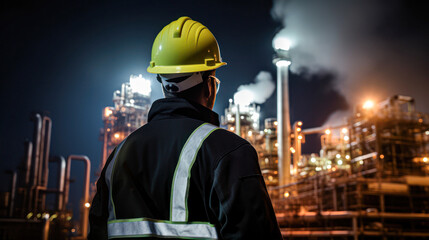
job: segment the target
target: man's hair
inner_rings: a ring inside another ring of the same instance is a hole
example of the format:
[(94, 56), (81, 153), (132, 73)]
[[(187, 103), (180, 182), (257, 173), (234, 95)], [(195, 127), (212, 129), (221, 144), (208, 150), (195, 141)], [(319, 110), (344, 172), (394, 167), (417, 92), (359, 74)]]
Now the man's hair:
[(184, 98), (189, 100), (193, 100), (199, 97), (201, 93), (202, 90), (203, 92), (204, 85), (207, 81), (209, 76), (213, 74), (215, 70), (212, 70), (208, 71), (202, 72), (202, 76), (203, 82), (196, 85), (184, 91), (176, 93), (172, 93), (166, 90), (163, 84), (161, 84), (164, 92), (165, 98), (170, 98), (177, 97)]

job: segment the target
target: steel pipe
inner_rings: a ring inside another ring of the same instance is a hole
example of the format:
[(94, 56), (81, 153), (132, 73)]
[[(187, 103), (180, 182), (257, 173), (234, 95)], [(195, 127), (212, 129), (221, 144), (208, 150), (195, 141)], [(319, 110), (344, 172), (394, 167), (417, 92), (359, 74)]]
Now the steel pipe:
[(26, 158), (25, 171), (25, 186), (28, 187), (30, 181), (31, 165), (32, 156), (33, 146), (32, 142), (27, 140), (25, 143), (25, 149), (26, 153), (25, 154)]
[(42, 118), (40, 114), (37, 113), (32, 116), (32, 120), (33, 120), (35, 124), (34, 127), (34, 133), (33, 140), (34, 144), (33, 151), (33, 179), (31, 183), (31, 187), (29, 188), (28, 209), (31, 210), (36, 210), (37, 206), (36, 187), (37, 189), (38, 183), (38, 175), (39, 171), (38, 171), (40, 156), (41, 133), (42, 131)]
[[(74, 160), (79, 161), (83, 161), (85, 165), (84, 185), (83, 192), (83, 204), (85, 204), (89, 202), (89, 197), (90, 175), (90, 166), (91, 168), (90, 160), (87, 156), (79, 155), (71, 155), (67, 157), (65, 182), (64, 195), (64, 200), (63, 207), (65, 208), (67, 205), (69, 198), (70, 173), (71, 169), (71, 161)], [(88, 226), (89, 208), (85, 206), (83, 208), (83, 213), (81, 216), (81, 222), (82, 236), (86, 238), (88, 231)]]

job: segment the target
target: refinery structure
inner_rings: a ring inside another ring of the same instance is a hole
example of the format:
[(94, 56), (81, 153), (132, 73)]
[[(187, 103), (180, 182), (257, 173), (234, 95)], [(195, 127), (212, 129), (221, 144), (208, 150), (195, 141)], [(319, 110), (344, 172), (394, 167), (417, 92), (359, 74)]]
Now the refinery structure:
[[(277, 82), (282, 89), (278, 91), (278, 118), (261, 119), (261, 107), (241, 95), (231, 99), (221, 119), (221, 126), (249, 141), (258, 152), (259, 163), (284, 237), (292, 239), (304, 238), (319, 239), (400, 239), (429, 238), (429, 115), (416, 111), (413, 97), (397, 95), (378, 103), (369, 101), (355, 110), (342, 125), (305, 129), (305, 124), (299, 120), (290, 124), (287, 79), (288, 68), (291, 63), (286, 50), (279, 50), (274, 61), (278, 68)], [(23, 166), (11, 174), (12, 183), (10, 195), (6, 196), (7, 210), (1, 214), (10, 217), (1, 219), (0, 236), (4, 239), (13, 239), (17, 228), (25, 226), (33, 236), (37, 234), (42, 239), (83, 239), (88, 231), (88, 212), (91, 200), (89, 177), (90, 173), (90, 161), (86, 156), (72, 155), (66, 158), (59, 156), (49, 157), (51, 119), (43, 114), (33, 114), (35, 132), (33, 141), (26, 143), (26, 151)], [(139, 75), (131, 75), (129, 82), (122, 84), (121, 89), (113, 93), (113, 106), (104, 108), (102, 112), (103, 127), (100, 133), (102, 143), (100, 171), (114, 147), (139, 127), (147, 123), (147, 116), (151, 105), (150, 98), (151, 90), (150, 81)], [(72, 214), (68, 207), (71, 163), (76, 160), (85, 162), (85, 170), (80, 224), (76, 226), (71, 223)], [(303, 154), (301, 150), (307, 135), (315, 134), (320, 137), (320, 152)], [(49, 168), (53, 163), (58, 170), (56, 188), (47, 188)], [(54, 206), (46, 206), (47, 195), (55, 196)], [(23, 231), (20, 236), (27, 236)]]
[[(406, 96), (396, 95), (378, 103), (367, 101), (364, 105), (356, 107), (355, 111), (342, 125), (325, 127), (307, 128), (300, 120), (290, 124), (287, 79), (288, 68), (291, 63), (286, 50), (279, 50), (274, 61), (278, 68), (278, 86), (282, 86), (282, 90), (277, 90), (279, 106), (277, 118), (260, 119), (260, 106), (240, 97), (229, 100), (229, 104), (221, 118), (221, 125), (226, 129), (237, 134), (251, 143), (257, 150), (261, 169), (273, 203), (283, 236), (287, 238), (336, 239), (400, 239), (429, 238), (429, 115), (416, 111), (414, 98)], [(104, 127), (101, 134), (103, 142), (103, 156), (106, 157), (113, 147), (139, 126), (147, 122), (147, 113), (150, 107), (149, 94), (141, 94), (124, 84), (120, 92), (115, 92), (114, 97), (115, 107), (106, 107), (103, 114)], [(306, 137), (314, 133), (320, 137), (321, 150), (316, 153), (303, 154), (301, 149)], [(140, 84), (149, 88), (146, 92), (150, 93), (149, 81), (139, 77)]]
[[(33, 139), (25, 141), (25, 152), (20, 165), (15, 171), (10, 171), (10, 192), (2, 193), (0, 204), (0, 239), (86, 239), (88, 231), (88, 219), (90, 204), (90, 177), (91, 163), (89, 157), (82, 155), (70, 155), (66, 158), (62, 156), (50, 156), (52, 120), (48, 115), (41, 113), (33, 113), (30, 118), (34, 123)], [(80, 219), (74, 218), (69, 204), (70, 194), (71, 175), (72, 163), (84, 162), (82, 196), (79, 204), (80, 214)], [(48, 186), (48, 182), (55, 182), (54, 187)], [(52, 181), (52, 172), (56, 172), (56, 177)]]
[[(305, 128), (305, 123), (298, 121), (291, 123), (289, 113), (288, 78), (289, 67), (293, 60), (289, 58), (287, 41), (280, 40), (275, 44), (276, 54), (273, 61), (277, 68), (277, 118), (261, 119), (261, 107), (242, 95), (232, 98), (221, 119), (222, 127), (237, 134), (251, 143), (257, 151), (261, 170), (270, 195), (283, 236), (290, 239), (429, 239), (429, 115), (416, 111), (414, 98), (406, 96), (395, 95), (381, 102), (368, 102), (355, 108), (354, 112), (340, 125), (311, 128)], [(19, 226), (34, 227), (29, 232), (37, 232), (41, 239), (83, 239), (88, 231), (88, 212), (90, 205), (90, 161), (86, 156), (72, 155), (67, 158), (49, 156), (51, 120), (42, 114), (34, 114), (35, 131), (33, 142), (27, 142), (23, 167), (11, 174), (11, 191), (5, 198), (2, 215), (10, 218), (1, 218), (0, 239), (13, 239)], [(129, 82), (122, 84), (121, 89), (114, 92), (113, 97), (114, 106), (104, 108), (102, 114), (103, 126), (100, 133), (100, 139), (102, 143), (100, 171), (113, 149), (132, 132), (146, 123), (151, 103), (150, 99), (151, 91), (150, 81), (139, 75), (131, 75)], [(80, 226), (71, 225), (71, 211), (67, 209), (69, 191), (71, 162), (76, 160), (85, 162), (85, 169)], [(302, 147), (307, 136), (314, 134), (320, 137), (321, 150), (316, 153), (302, 153)], [(51, 163), (58, 167), (57, 187), (50, 189), (47, 185)], [(47, 195), (55, 196), (54, 206), (46, 206)], [(23, 238), (29, 238), (23, 231)]]

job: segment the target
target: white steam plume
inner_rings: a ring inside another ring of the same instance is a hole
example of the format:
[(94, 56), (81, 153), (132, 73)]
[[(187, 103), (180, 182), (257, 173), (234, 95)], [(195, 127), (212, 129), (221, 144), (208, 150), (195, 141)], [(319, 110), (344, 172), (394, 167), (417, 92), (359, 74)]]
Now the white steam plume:
[(285, 27), (277, 36), (285, 36), (289, 38), (291, 43), (290, 53), (292, 58), (291, 70), (299, 73), (300, 67), (305, 67), (314, 73), (322, 69), (334, 71), (338, 76), (337, 88), (346, 98), (351, 108), (362, 103), (368, 98), (379, 101), (396, 94), (409, 95), (416, 99), (417, 109), (429, 113), (429, 94), (427, 94), (429, 70), (427, 63), (429, 24), (423, 24), (425, 19), (423, 15), (413, 14), (418, 8), (409, 9), (403, 7), (399, 1), (391, 1), (387, 3), (379, 0), (362, 1), (326, 0), (274, 0), (272, 14), (274, 18), (281, 21)]
[(241, 105), (248, 105), (253, 102), (260, 104), (264, 103), (272, 94), (275, 88), (275, 85), (272, 79), (271, 73), (264, 71), (260, 71), (255, 78), (255, 82), (247, 85), (242, 85), (238, 87), (237, 91), (234, 95), (234, 102)]

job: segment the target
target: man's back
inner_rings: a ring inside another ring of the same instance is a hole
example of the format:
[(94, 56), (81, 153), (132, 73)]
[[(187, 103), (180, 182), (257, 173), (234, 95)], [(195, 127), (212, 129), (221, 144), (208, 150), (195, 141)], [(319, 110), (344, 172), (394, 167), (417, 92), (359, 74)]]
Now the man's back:
[[(183, 149), (194, 130), (206, 122), (215, 126), (219, 124), (217, 114), (198, 104), (179, 98), (168, 98), (155, 102), (150, 112), (149, 123), (134, 132), (125, 141), (116, 155), (114, 151), (109, 159), (99, 181), (106, 181), (106, 169), (110, 176), (110, 186), (102, 182), (98, 184), (98, 191), (110, 191), (114, 217), (113, 221), (118, 221), (143, 218), (150, 219), (154, 221), (176, 223), (172, 217), (172, 207), (174, 191), (173, 180), (177, 174), (178, 163)], [(265, 188), (257, 160), (257, 154), (250, 144), (236, 135), (225, 130), (214, 129), (202, 143), (188, 174), (188, 186), (185, 200), (187, 216), (186, 223), (203, 223), (215, 227), (217, 238), (234, 239), (246, 238), (259, 239), (277, 239), (281, 238), (268, 195)], [(94, 201), (95, 206), (91, 209), (91, 217), (92, 225), (99, 225), (98, 220), (107, 217), (99, 215), (108, 208), (109, 202), (98, 193)], [(108, 170), (113, 158), (114, 162), (109, 173)], [(100, 202), (97, 207), (96, 199)]]

